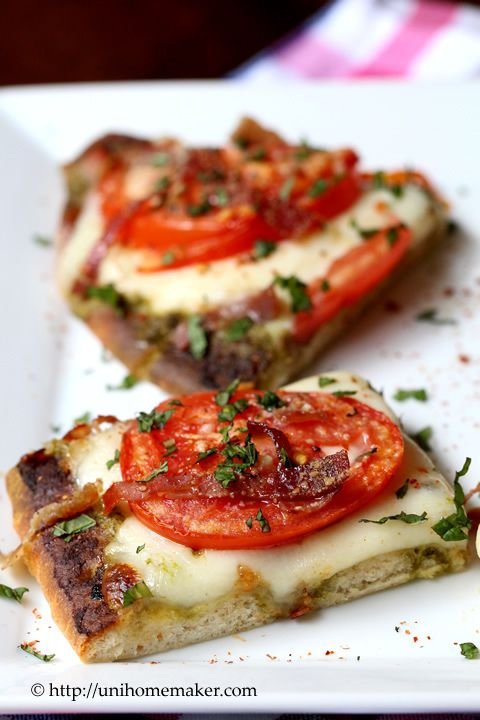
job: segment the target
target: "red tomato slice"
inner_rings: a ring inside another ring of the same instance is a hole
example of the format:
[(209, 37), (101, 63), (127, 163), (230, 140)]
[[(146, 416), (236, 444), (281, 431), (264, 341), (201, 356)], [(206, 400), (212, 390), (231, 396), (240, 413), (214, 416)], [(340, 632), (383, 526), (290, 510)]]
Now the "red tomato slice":
[(256, 239), (278, 240), (278, 232), (271, 227), (256, 213), (246, 207), (234, 208), (230, 211), (216, 211), (203, 217), (193, 218), (186, 215), (177, 215), (162, 208), (154, 210), (144, 204), (127, 221), (119, 234), (120, 242), (128, 247), (152, 250), (161, 255), (168, 253), (168, 262), (155, 263), (151, 266), (142, 268), (146, 272), (155, 272), (196, 263), (209, 262), (252, 250)]
[[(295, 317), (294, 336), (298, 342), (307, 342), (320, 326), (329, 320), (342, 309), (354, 303), (361, 297), (380, 284), (382, 280), (390, 274), (403, 257), (410, 244), (412, 235), (411, 230), (404, 226), (396, 226), (381, 231), (359, 246), (355, 247), (333, 263), (326, 277), (314, 282), (309, 288), (312, 305), (311, 310), (299, 312)], [(321, 289), (323, 280), (327, 281), (329, 289), (325, 292)]]
[[(403, 439), (399, 429), (387, 416), (352, 398), (341, 398), (325, 393), (278, 392), (283, 407), (267, 410), (259, 403), (260, 392), (241, 390), (234, 393), (229, 403), (237, 403), (238, 413), (232, 421), (227, 444), (219, 431), (229, 427), (228, 422), (219, 422), (218, 415), (222, 408), (215, 404), (215, 393), (199, 393), (183, 398), (181, 406), (170, 405), (168, 400), (158, 406), (157, 413), (173, 412), (158, 416), (164, 421), (163, 427), (142, 433), (136, 421), (123, 436), (120, 461), (123, 482), (114, 484), (103, 497), (107, 513), (121, 500), (127, 500), (136, 516), (156, 532), (179, 543), (195, 548), (255, 548), (279, 545), (297, 540), (339, 520), (371, 501), (387, 485), (403, 458)], [(233, 466), (230, 481), (223, 482)]]

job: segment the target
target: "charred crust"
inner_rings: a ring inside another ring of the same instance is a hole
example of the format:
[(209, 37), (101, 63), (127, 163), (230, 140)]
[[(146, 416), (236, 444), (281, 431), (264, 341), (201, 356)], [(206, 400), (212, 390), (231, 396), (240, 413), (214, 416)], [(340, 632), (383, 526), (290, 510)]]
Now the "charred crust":
[(36, 452), (23, 456), (18, 465), (18, 471), (28, 493), (28, 503), (31, 513), (51, 503), (62, 500), (73, 492), (74, 486), (70, 472), (65, 470), (58, 459), (42, 449)]
[(110, 539), (111, 532), (97, 525), (89, 530), (76, 534), (69, 542), (54, 536), (51, 529), (44, 530), (37, 538), (34, 545), (42, 556), (47, 557), (52, 569), (53, 579), (66, 604), (75, 629), (78, 634), (89, 637), (101, 632), (117, 620), (117, 613), (109, 607), (103, 596), (101, 589), (105, 570), (104, 565), (104, 549)]

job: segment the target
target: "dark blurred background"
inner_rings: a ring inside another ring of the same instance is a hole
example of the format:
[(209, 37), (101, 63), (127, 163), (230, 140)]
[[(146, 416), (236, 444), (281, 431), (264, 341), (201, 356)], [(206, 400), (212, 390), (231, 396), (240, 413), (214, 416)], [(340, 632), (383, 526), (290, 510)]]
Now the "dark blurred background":
[(273, 2), (254, 0), (169, 0), (58, 0), (0, 0), (0, 85), (33, 83), (144, 79), (213, 78), (223, 76), (294, 29), (317, 10), (328, 4), (327, 0), (280, 0)]

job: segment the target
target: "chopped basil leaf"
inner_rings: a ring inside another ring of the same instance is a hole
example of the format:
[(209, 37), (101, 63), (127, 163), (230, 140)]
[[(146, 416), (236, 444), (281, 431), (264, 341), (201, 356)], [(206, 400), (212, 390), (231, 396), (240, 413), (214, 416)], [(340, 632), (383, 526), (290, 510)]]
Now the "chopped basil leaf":
[(331, 288), (330, 282), (326, 279), (323, 279), (320, 286), (322, 291), (325, 292), (329, 291)]
[(362, 519), (358, 522), (365, 523), (384, 524), (388, 521), (392, 520), (396, 520), (401, 521), (408, 524), (416, 524), (425, 521), (427, 518), (427, 514), (425, 510), (421, 515), (410, 513), (406, 513), (402, 510), (399, 514), (388, 516), (383, 517), (378, 520)]
[(257, 395), (257, 400), (265, 409), (270, 411), (276, 408), (283, 407), (285, 404), (277, 394), (269, 390), (264, 392), (264, 396)]
[(216, 468), (214, 474), (216, 480), (226, 489), (230, 483), (235, 480), (235, 474), (234, 469), (231, 464), (220, 463)]
[(468, 539), (468, 531), (471, 526), (471, 521), (468, 517), (463, 506), (465, 499), (464, 492), (458, 478), (463, 477), (468, 471), (471, 463), (471, 458), (467, 457), (461, 470), (456, 472), (454, 483), (454, 500), (456, 511), (438, 522), (431, 528), (445, 541), (459, 541)]
[(175, 398), (169, 401), (169, 405), (174, 406), (183, 406), (183, 403), (178, 399)]
[(127, 607), (137, 600), (144, 598), (152, 597), (152, 593), (151, 591), (144, 581), (141, 581), (135, 585), (131, 587), (123, 593), (123, 607)]
[(145, 483), (149, 482), (159, 475), (168, 472), (168, 463), (165, 459), (158, 468), (156, 468), (150, 473), (146, 476), (138, 480), (137, 482)]
[(395, 494), (398, 499), (402, 499), (406, 495), (409, 488), (410, 482), (409, 484), (409, 479), (407, 479), (402, 486), (399, 487), (395, 492)]
[(111, 391), (114, 390), (124, 390), (133, 388), (140, 381), (136, 377), (131, 374), (127, 374), (123, 379), (121, 383), (117, 385), (113, 385), (107, 384), (107, 390)]
[(264, 160), (267, 156), (267, 153), (265, 149), (266, 148), (260, 147), (249, 154), (248, 159), (249, 160), (256, 161), (260, 161)]
[(274, 282), (281, 288), (286, 290), (290, 294), (292, 310), (295, 313), (308, 310), (311, 308), (311, 301), (306, 289), (307, 286), (295, 276), (281, 277), (283, 276), (277, 276)]
[(164, 445), (166, 451), (165, 456), (169, 456), (177, 452), (178, 448), (177, 448), (175, 439), (171, 438), (173, 439), (168, 439), (163, 441), (163, 445)]
[(308, 196), (312, 198), (316, 198), (325, 192), (328, 186), (327, 180), (322, 179), (317, 179), (314, 183), (310, 188), (308, 192)]
[(253, 321), (247, 316), (235, 319), (228, 327), (225, 333), (227, 340), (235, 342), (241, 340), (246, 334), (253, 325)]
[(114, 457), (106, 462), (106, 466), (108, 470), (112, 470), (111, 469), (115, 464), (119, 463), (120, 457), (120, 453), (119, 449), (115, 449)]
[(408, 390), (404, 389), (400, 389), (394, 394), (394, 399), (400, 402), (405, 401), (409, 399), (414, 399), (425, 403), (428, 399), (428, 395), (426, 389), (414, 389)]
[(259, 509), (256, 515), (255, 519), (259, 522), (262, 532), (270, 532), (271, 529), (269, 524), (267, 520), (264, 516), (261, 509)]
[(425, 451), (431, 451), (430, 441), (432, 437), (433, 433), (432, 427), (428, 426), (411, 436), (414, 441)]
[(198, 453), (196, 463), (200, 462), (208, 457), (212, 456), (218, 452), (217, 448), (210, 448), (206, 450)]
[(225, 461), (219, 464), (216, 469), (214, 474), (217, 481), (226, 489), (230, 483), (236, 479), (236, 473), (255, 464), (258, 454), (254, 444), (253, 445), (248, 435), (244, 445), (227, 441), (222, 453), (225, 457)]
[(73, 424), (76, 425), (85, 424), (90, 422), (91, 418), (91, 413), (87, 410), (83, 415), (79, 416), (73, 420)]
[(216, 205), (221, 207), (225, 207), (228, 203), (229, 202), (229, 198), (228, 194), (224, 188), (218, 188), (214, 193), (216, 201)]
[(202, 325), (201, 317), (198, 315), (191, 315), (188, 319), (188, 324), (187, 322), (188, 329), (189, 347), (191, 355), (198, 360), (204, 357), (208, 345), (207, 336)]
[(326, 376), (321, 376), (318, 381), (319, 387), (322, 388), (337, 382), (337, 380), (333, 378)]
[(137, 546), (136, 550), (136, 554), (138, 554), (142, 551), (143, 551), (145, 547), (145, 543), (144, 543), (141, 545)]
[(389, 243), (390, 247), (394, 246), (398, 239), (398, 233), (399, 229), (398, 226), (394, 226), (396, 227), (392, 227), (388, 228), (387, 233), (387, 242)]
[(233, 138), (233, 140), (234, 144), (240, 149), (244, 150), (245, 149), (249, 146), (249, 142), (245, 137), (239, 136), (237, 136)]
[(356, 395), (357, 391), (351, 390), (338, 390), (336, 391), (332, 391), (332, 393), (331, 394), (337, 397), (344, 397)]
[(137, 417), (138, 430), (141, 432), (150, 432), (154, 429), (162, 429), (173, 414), (175, 410), (171, 409), (161, 412), (154, 409), (150, 413), (140, 412)]
[(162, 167), (168, 164), (170, 160), (170, 155), (165, 152), (158, 152), (153, 155), (151, 159), (151, 164), (156, 167)]
[(63, 538), (65, 542), (70, 542), (73, 536), (89, 529), (96, 525), (96, 520), (85, 514), (82, 514), (74, 518), (57, 523), (53, 528), (53, 536)]
[(22, 587), (12, 588), (4, 584), (0, 584), (0, 596), (5, 598), (12, 599), (20, 603), (21, 603), (23, 595), (27, 592), (29, 592), (28, 588)]
[(373, 177), (373, 187), (376, 189), (382, 189), (386, 190), (390, 192), (397, 198), (403, 197), (404, 190), (403, 186), (399, 184), (389, 184), (387, 181), (383, 172), (377, 172)]
[(207, 213), (211, 209), (210, 203), (207, 198), (203, 200), (203, 201), (195, 205), (191, 205), (187, 206), (187, 212), (190, 216), (195, 217), (203, 215)]
[(55, 654), (43, 654), (37, 651), (31, 646), (26, 643), (23, 643), (18, 647), (25, 652), (32, 655), (38, 659), (44, 662), (50, 662), (55, 656)]
[(438, 310), (435, 308), (430, 308), (418, 314), (417, 314), (415, 319), (418, 321), (427, 322), (438, 325), (449, 325), (456, 324), (456, 320), (452, 318), (442, 318), (438, 317)]
[(259, 239), (255, 241), (253, 255), (254, 259), (258, 260), (266, 257), (273, 253), (277, 247), (277, 243), (267, 240)]
[(229, 433), (232, 428), (232, 423), (227, 426), (222, 428), (219, 428), (219, 433), (220, 433), (222, 437), (224, 442), (227, 443), (229, 442)]
[(219, 168), (211, 168), (211, 169), (199, 172), (196, 177), (199, 181), (203, 183), (219, 181), (225, 179), (225, 173)]
[(250, 530), (253, 526), (253, 519), (251, 515), (245, 522), (245, 523)]
[(284, 201), (288, 200), (295, 184), (295, 178), (291, 176), (286, 179), (282, 185), (279, 191), (279, 198)]
[(361, 228), (355, 219), (351, 219), (351, 226), (359, 233), (362, 238), (368, 239), (379, 233), (379, 228)]
[(461, 655), (470, 660), (480, 658), (480, 651), (478, 647), (474, 643), (470, 642), (460, 643)]
[(282, 462), (285, 466), (290, 466), (291, 464), (291, 460), (288, 455), (285, 449), (282, 447), (279, 452), (280, 458)]
[(234, 379), (225, 389), (218, 392), (215, 396), (215, 403), (222, 407), (228, 404), (230, 400), (231, 395), (235, 392), (238, 387), (240, 383), (240, 379)]
[(34, 243), (42, 247), (48, 247), (52, 245), (53, 244), (53, 240), (49, 237), (40, 234), (36, 234), (33, 238)]
[(248, 401), (245, 399), (239, 399), (233, 403), (229, 403), (223, 406), (221, 410), (218, 414), (218, 420), (223, 421), (231, 422), (236, 415), (244, 411), (248, 405)]
[(102, 286), (89, 286), (86, 291), (87, 298), (96, 299), (110, 306), (115, 309), (118, 314), (123, 314), (122, 300), (114, 285), (110, 283)]
[(154, 188), (155, 192), (161, 192), (167, 189), (170, 185), (170, 178), (166, 176), (164, 176), (156, 181), (155, 184)]
[(176, 257), (174, 252), (170, 250), (168, 250), (163, 254), (162, 259), (162, 264), (165, 265), (170, 265), (175, 261)]

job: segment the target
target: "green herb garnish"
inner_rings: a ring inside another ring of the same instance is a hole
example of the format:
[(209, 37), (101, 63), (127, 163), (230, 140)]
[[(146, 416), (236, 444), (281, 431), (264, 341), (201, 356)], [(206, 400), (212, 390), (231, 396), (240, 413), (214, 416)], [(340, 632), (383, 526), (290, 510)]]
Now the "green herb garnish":
[(295, 177), (288, 177), (284, 182), (281, 187), (279, 191), (279, 198), (284, 201), (288, 200), (294, 187), (295, 183)]
[(170, 178), (166, 176), (164, 176), (156, 181), (155, 184), (154, 188), (155, 192), (161, 192), (167, 190), (170, 185)]
[(202, 325), (201, 315), (192, 315), (188, 317), (187, 326), (190, 352), (193, 357), (198, 360), (204, 357), (207, 350), (208, 342), (206, 333)]
[(119, 449), (115, 449), (114, 457), (106, 462), (106, 466), (108, 470), (112, 470), (111, 469), (115, 464), (119, 463), (120, 457), (120, 453)]
[(53, 240), (49, 237), (40, 234), (36, 234), (33, 238), (34, 243), (42, 247), (48, 247), (52, 245), (53, 244)]
[(317, 179), (314, 183), (310, 188), (308, 192), (308, 196), (312, 198), (316, 198), (325, 192), (328, 186), (327, 180), (322, 179)]
[(116, 390), (127, 390), (133, 388), (140, 381), (136, 377), (131, 374), (127, 374), (123, 379), (121, 383), (117, 385), (113, 385), (107, 384), (107, 390), (111, 391)]
[(142, 551), (143, 551), (145, 547), (145, 543), (144, 543), (141, 545), (137, 546), (136, 550), (136, 554), (138, 554)]
[(176, 257), (174, 252), (170, 250), (168, 250), (163, 254), (162, 259), (162, 264), (167, 266), (173, 264), (173, 262), (175, 262)]
[(236, 473), (255, 464), (258, 454), (254, 444), (251, 441), (248, 435), (244, 445), (228, 441), (222, 451), (226, 461), (219, 464), (216, 469), (214, 474), (217, 481), (225, 488), (236, 479)]
[(394, 399), (401, 402), (405, 401), (409, 399), (414, 399), (425, 403), (428, 399), (428, 395), (426, 389), (398, 389), (394, 396)]
[(257, 400), (266, 410), (270, 411), (277, 408), (283, 407), (285, 404), (277, 394), (272, 391), (267, 390), (263, 396), (257, 395)]
[(309, 310), (312, 306), (310, 298), (306, 290), (307, 286), (295, 276), (291, 276), (285, 277), (279, 276), (275, 278), (275, 284), (284, 289), (290, 294), (291, 302), (291, 306), (294, 313)]
[(215, 396), (215, 403), (221, 407), (222, 407), (228, 404), (232, 395), (237, 389), (240, 383), (240, 379), (235, 379), (224, 389), (219, 391)]
[(228, 340), (233, 342), (241, 340), (247, 333), (253, 325), (253, 320), (247, 316), (235, 319), (228, 327), (226, 330), (225, 335)]
[(344, 397), (351, 396), (355, 395), (358, 392), (354, 390), (339, 390), (335, 391), (331, 391), (333, 392), (331, 394), (337, 397)]
[(141, 432), (150, 432), (154, 429), (163, 429), (163, 428), (174, 412), (173, 408), (159, 413), (155, 408), (150, 413), (140, 412), (137, 417), (138, 430)]
[(415, 319), (418, 321), (427, 322), (438, 325), (451, 325), (456, 324), (456, 320), (452, 318), (444, 318), (438, 317), (438, 310), (435, 308), (430, 308), (416, 315)]
[(206, 450), (199, 452), (197, 458), (195, 462), (197, 463), (217, 453), (218, 452), (217, 448), (210, 448)]
[(248, 401), (245, 399), (240, 399), (234, 402), (224, 405), (218, 414), (218, 420), (223, 421), (231, 422), (236, 415), (244, 411), (248, 405)]
[(419, 445), (421, 449), (428, 452), (432, 450), (430, 443), (433, 433), (432, 427), (428, 426), (411, 436), (414, 441)]
[(120, 296), (114, 285), (110, 283), (102, 286), (89, 286), (86, 291), (87, 298), (96, 299), (112, 307), (119, 314), (123, 314), (122, 301)]
[(253, 256), (255, 260), (263, 259), (268, 256), (275, 251), (277, 247), (277, 243), (267, 240), (260, 239), (256, 240), (254, 245)]
[(461, 470), (456, 472), (454, 482), (454, 500), (456, 511), (435, 524), (432, 528), (444, 541), (459, 541), (468, 539), (468, 531), (471, 526), (471, 521), (468, 517), (465, 511), (464, 506), (465, 499), (464, 492), (459, 480), (462, 477), (468, 472), (471, 462), (471, 458), (467, 457)]
[(20, 603), (21, 603), (23, 595), (27, 592), (29, 592), (28, 588), (22, 587), (12, 588), (4, 584), (0, 584), (0, 596), (8, 599), (12, 599)]
[(177, 452), (178, 448), (177, 448), (175, 439), (171, 438), (163, 441), (163, 444), (165, 448), (165, 456), (169, 456)]
[(406, 495), (409, 488), (410, 483), (408, 478), (404, 483), (404, 484), (399, 487), (395, 492), (395, 494), (398, 499), (402, 499)]
[(259, 522), (262, 532), (270, 532), (271, 529), (269, 524), (267, 520), (264, 516), (261, 509), (259, 509), (255, 517), (255, 519)]
[(476, 659), (480, 656), (480, 651), (478, 647), (474, 643), (470, 642), (466, 642), (460, 644), (461, 655), (465, 657), (465, 658), (469, 660)]
[(323, 292), (328, 292), (331, 288), (330, 282), (326, 279), (323, 279), (321, 283), (320, 287)]
[(360, 235), (363, 239), (368, 239), (379, 233), (379, 228), (361, 228), (355, 219), (352, 219), (350, 224)]
[(33, 647), (26, 643), (22, 643), (19, 647), (21, 650), (31, 655), (44, 662), (50, 662), (55, 656), (55, 654), (43, 654), (33, 649)]
[(87, 410), (83, 415), (79, 416), (73, 420), (73, 424), (76, 426), (77, 425), (89, 423), (91, 419), (91, 413)]
[(206, 198), (199, 203), (195, 205), (188, 205), (186, 209), (187, 213), (192, 217), (197, 217), (206, 214), (211, 208), (210, 201)]
[(251, 153), (249, 154), (248, 159), (248, 160), (257, 161), (261, 161), (266, 159), (267, 155), (265, 148), (261, 147), (259, 147)]
[(229, 202), (229, 198), (228, 194), (224, 188), (220, 188), (216, 189), (214, 194), (216, 199), (216, 203), (218, 207), (223, 207), (227, 206)]
[(333, 378), (326, 376), (321, 376), (318, 381), (319, 387), (322, 388), (334, 383), (338, 381), (334, 378)]
[(137, 482), (145, 483), (149, 482), (159, 475), (168, 472), (168, 463), (165, 459), (161, 464), (161, 465), (153, 470), (146, 476), (138, 480)]
[(74, 518), (60, 522), (54, 525), (53, 530), (53, 536), (58, 537), (62, 537), (65, 542), (70, 542), (73, 536), (89, 529), (96, 525), (96, 520), (85, 514), (82, 514)]
[(158, 152), (153, 155), (151, 159), (151, 164), (156, 167), (162, 167), (168, 164), (170, 160), (170, 155), (165, 152)]
[(416, 524), (425, 521), (427, 518), (427, 514), (425, 510), (421, 515), (410, 513), (406, 513), (402, 510), (399, 514), (388, 516), (383, 517), (378, 520), (364, 519), (359, 520), (359, 522), (364, 523), (384, 524), (388, 521), (394, 520), (403, 522), (407, 524)]
[(137, 600), (144, 598), (152, 597), (152, 593), (151, 591), (144, 581), (141, 581), (135, 585), (131, 587), (123, 593), (123, 607), (127, 607)]

